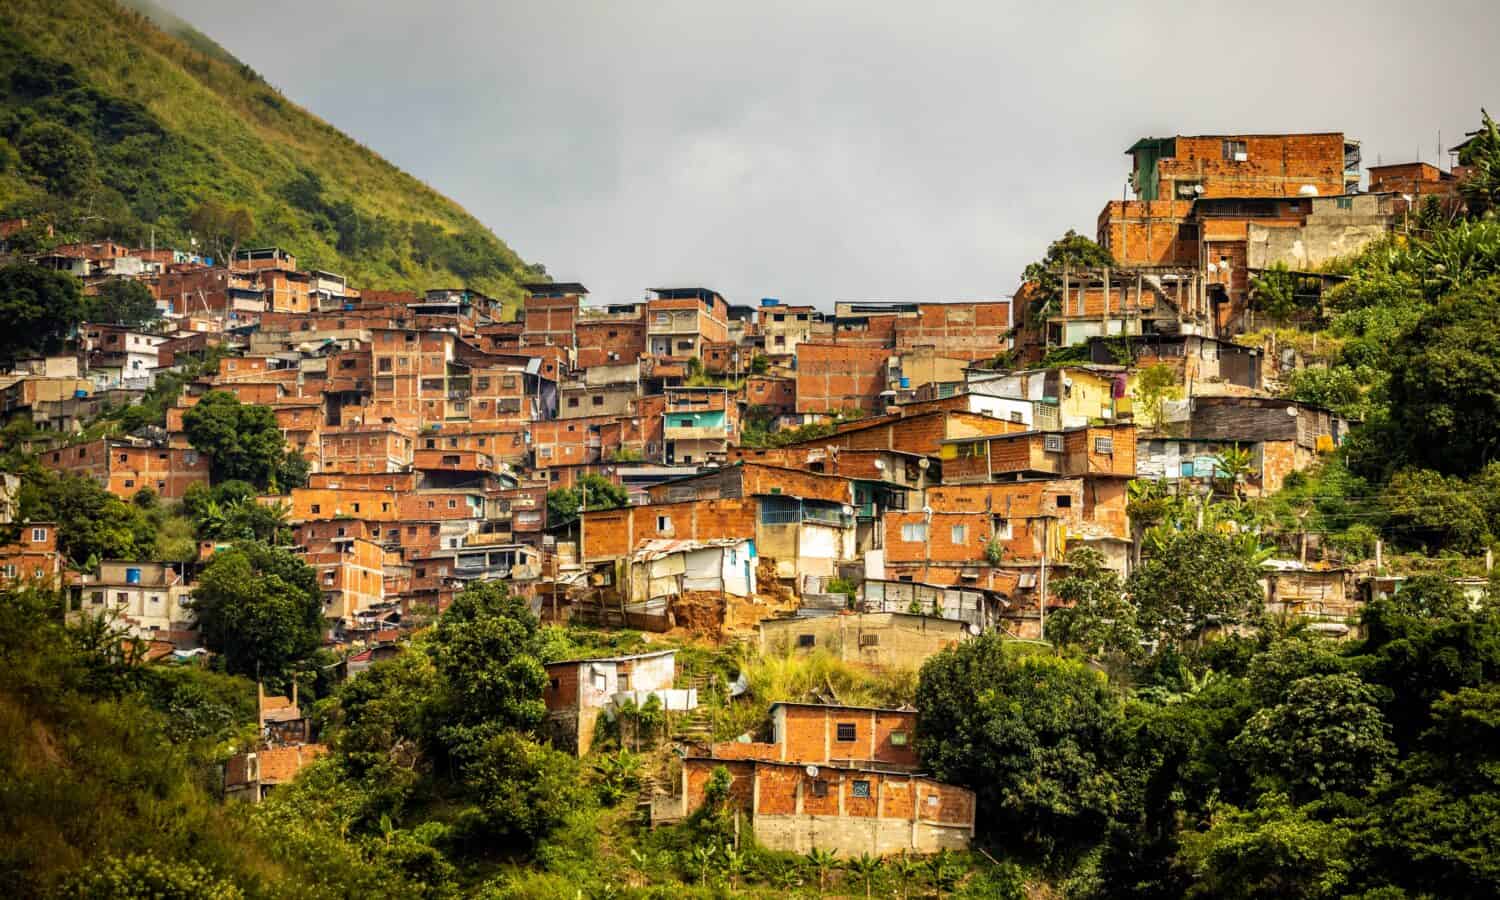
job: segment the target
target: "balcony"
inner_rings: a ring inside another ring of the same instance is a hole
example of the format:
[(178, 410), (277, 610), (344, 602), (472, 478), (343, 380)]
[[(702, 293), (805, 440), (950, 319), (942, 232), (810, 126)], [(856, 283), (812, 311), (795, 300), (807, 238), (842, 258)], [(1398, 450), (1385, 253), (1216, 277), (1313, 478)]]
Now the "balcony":
[(664, 439), (682, 441), (689, 440), (712, 440), (719, 441), (728, 440), (729, 436), (728, 429), (723, 426), (675, 427), (667, 425), (664, 429)]

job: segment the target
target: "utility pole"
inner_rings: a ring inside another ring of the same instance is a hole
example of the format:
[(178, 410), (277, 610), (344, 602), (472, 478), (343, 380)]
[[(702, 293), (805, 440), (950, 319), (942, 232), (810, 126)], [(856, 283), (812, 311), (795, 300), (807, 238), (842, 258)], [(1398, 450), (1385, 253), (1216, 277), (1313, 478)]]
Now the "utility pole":
[(1048, 565), (1052, 520), (1051, 516), (1041, 518), (1043, 525), (1041, 561), (1038, 583), (1039, 607), (1039, 639), (1045, 641), (1045, 606), (1047, 601), (1048, 583)]
[(580, 476), (580, 484), (581, 498), (578, 513), (579, 534), (578, 541), (578, 563), (582, 569), (584, 558), (584, 542), (585, 514), (587, 506), (587, 483), (583, 480), (584, 476)]

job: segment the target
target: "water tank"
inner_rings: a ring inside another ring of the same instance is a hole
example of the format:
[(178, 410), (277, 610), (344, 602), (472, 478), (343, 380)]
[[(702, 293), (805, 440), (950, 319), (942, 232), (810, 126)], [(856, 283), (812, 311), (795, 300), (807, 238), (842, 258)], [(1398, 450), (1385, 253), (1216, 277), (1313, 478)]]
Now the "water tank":
[(907, 376), (902, 376), (900, 379), (900, 389), (905, 390), (910, 389), (910, 378)]
[(760, 305), (763, 307), (772, 307), (780, 305), (780, 299), (767, 297), (765, 298), (761, 298)]
[(141, 570), (138, 568), (126, 568), (126, 584), (139, 584), (141, 581)]

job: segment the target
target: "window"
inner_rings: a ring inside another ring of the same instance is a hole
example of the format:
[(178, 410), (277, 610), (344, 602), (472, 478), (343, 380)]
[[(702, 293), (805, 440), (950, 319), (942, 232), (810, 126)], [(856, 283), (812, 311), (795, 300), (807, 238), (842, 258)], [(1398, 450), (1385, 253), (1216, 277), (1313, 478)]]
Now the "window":
[(604, 405), (604, 397), (601, 395), (596, 395), (592, 397), (592, 405), (597, 407)]
[(1095, 437), (1095, 453), (1103, 455), (1112, 455), (1113, 451), (1113, 442), (1112, 437)]
[(490, 389), (490, 377), (479, 377), (477, 380), (477, 389), (482, 391)]
[(857, 798), (864, 798), (866, 799), (871, 797), (871, 790), (870, 781), (866, 780), (855, 780), (852, 784), (852, 797)]
[(553, 678), (549, 680), (549, 686), (551, 690), (556, 691), (560, 689), (560, 680), (557, 678)]
[(1018, 411), (1012, 411), (1008, 413), (1009, 421), (1013, 423), (1024, 423), (1023, 414)]
[(1336, 200), (1336, 208), (1343, 210), (1353, 210), (1353, 197), (1338, 197)]
[(904, 731), (893, 731), (890, 735), (890, 742), (892, 746), (899, 747), (903, 747), (908, 746), (909, 740), (908, 734)]
[(950, 528), (951, 536), (951, 542), (955, 545), (963, 545), (967, 543), (967, 525), (955, 525)]
[(827, 780), (817, 779), (811, 783), (812, 796), (818, 798), (825, 798), (828, 794), (828, 784)]
[(13, 579), (17, 577), (17, 567), (13, 564), (6, 564), (0, 567), (0, 573), (3, 577)]
[(311, 509), (312, 514), (320, 514), (321, 510), (320, 504), (312, 504)]
[(815, 634), (799, 634), (797, 640), (797, 646), (800, 648), (810, 648), (815, 646), (816, 642)]
[(450, 509), (456, 509), (456, 500), (453, 498), (449, 498), (447, 502), (447, 507)]
[(1048, 434), (1044, 436), (1044, 451), (1049, 452), (1062, 452), (1063, 448), (1063, 437), (1059, 434)]
[(840, 742), (854, 742), (857, 738), (857, 727), (855, 723), (836, 723), (836, 740)]
[(33, 528), (31, 535), (32, 542), (44, 542), (47, 538), (47, 529), (43, 528)]
[(1012, 539), (1013, 535), (1012, 525), (1009, 519), (996, 517), (992, 521), (993, 534), (994, 538), (1001, 540), (1007, 540)]
[(859, 639), (859, 645), (861, 648), (870, 647), (878, 647), (880, 643), (878, 634), (862, 634)]
[(1222, 159), (1229, 161), (1245, 161), (1248, 159), (1247, 144), (1244, 140), (1224, 140), (1222, 143)]
[(666, 515), (658, 515), (656, 521), (656, 528), (659, 533), (664, 533), (672, 530), (672, 524), (670, 516)]
[(1055, 497), (1056, 507), (1061, 509), (1064, 508), (1071, 508), (1071, 503), (1072, 497), (1067, 495), (1059, 495)]
[(905, 542), (924, 542), (927, 538), (927, 524), (919, 522), (903, 523), (901, 527), (901, 539)]
[(568, 398), (567, 406), (570, 408), (577, 408), (579, 405), (579, 398), (575, 397)]

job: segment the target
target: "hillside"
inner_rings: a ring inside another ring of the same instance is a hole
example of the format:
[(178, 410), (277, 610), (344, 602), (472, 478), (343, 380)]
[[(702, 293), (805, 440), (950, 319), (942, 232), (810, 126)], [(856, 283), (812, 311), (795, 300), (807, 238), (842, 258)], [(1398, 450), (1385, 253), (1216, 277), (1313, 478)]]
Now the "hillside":
[[(541, 275), (462, 208), (286, 98), (217, 44), (175, 18), (160, 18), (170, 35), (142, 13), (108, 0), (14, 0), (0, 7), (0, 217), (51, 216), (60, 239), (109, 237), (143, 244), (153, 232), (158, 246), (189, 244), (189, 218), (204, 202), (248, 210), (255, 224), (240, 244), (275, 243), (295, 252), (301, 265), (342, 272), (360, 286), (417, 289), (464, 284), (504, 298), (516, 297), (515, 283)], [(136, 5), (161, 17), (155, 5)], [(78, 24), (88, 22), (84, 41)]]

